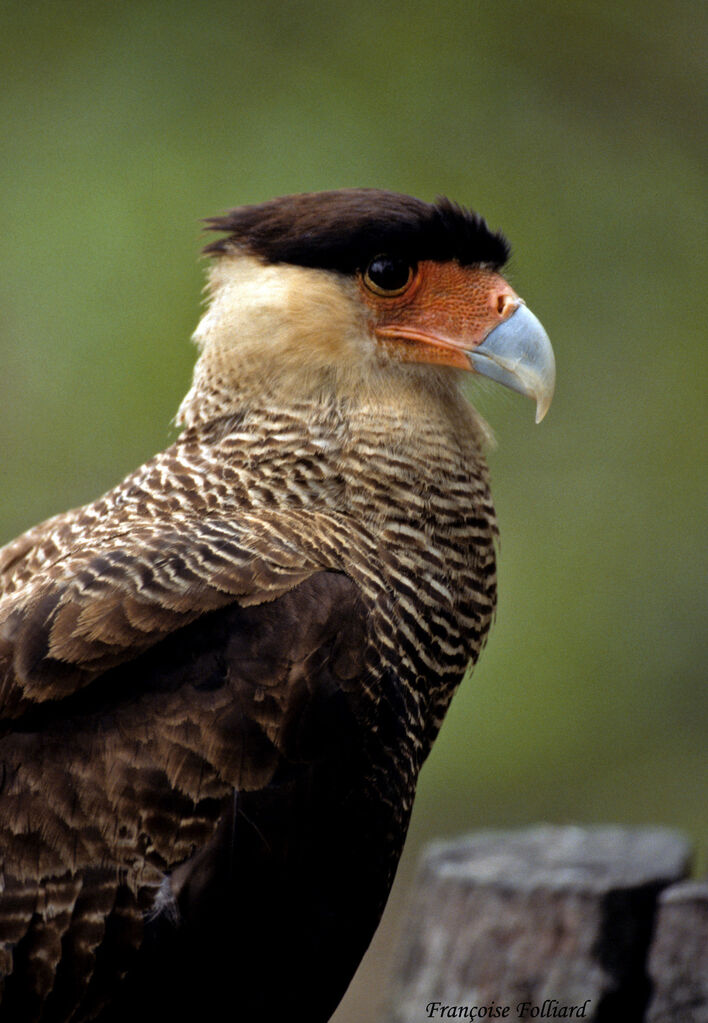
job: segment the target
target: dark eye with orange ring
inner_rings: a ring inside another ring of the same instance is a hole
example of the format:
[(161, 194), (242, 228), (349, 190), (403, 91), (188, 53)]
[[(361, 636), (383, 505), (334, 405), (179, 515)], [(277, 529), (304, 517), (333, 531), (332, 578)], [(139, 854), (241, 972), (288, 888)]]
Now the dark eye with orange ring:
[(394, 297), (400, 295), (407, 289), (415, 274), (416, 266), (402, 258), (383, 254), (375, 257), (369, 264), (363, 276), (364, 283), (372, 292), (383, 297)]

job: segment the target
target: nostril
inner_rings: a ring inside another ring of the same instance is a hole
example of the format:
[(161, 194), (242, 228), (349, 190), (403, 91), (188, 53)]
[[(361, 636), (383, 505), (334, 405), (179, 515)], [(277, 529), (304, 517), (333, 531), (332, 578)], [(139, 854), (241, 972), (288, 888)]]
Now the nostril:
[(497, 300), (497, 311), (501, 319), (507, 318), (511, 314), (518, 304), (518, 300), (515, 295), (504, 292), (498, 295)]

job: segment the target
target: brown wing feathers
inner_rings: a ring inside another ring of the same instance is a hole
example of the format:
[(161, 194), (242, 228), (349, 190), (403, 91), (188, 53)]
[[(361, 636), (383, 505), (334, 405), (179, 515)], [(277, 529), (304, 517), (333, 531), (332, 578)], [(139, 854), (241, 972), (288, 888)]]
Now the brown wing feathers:
[[(143, 918), (165, 874), (206, 845), (231, 802), (233, 789), (261, 789), (289, 764), (321, 762), (345, 737), (327, 726), (327, 703), (359, 676), (365, 643), (360, 600), (346, 577), (319, 573), (295, 591), (268, 604), (266, 614), (232, 605), (162, 641), (125, 668), (118, 666), (101, 677), (102, 695), (63, 700), (40, 718), (30, 710), (18, 724), (28, 730), (4, 736), (3, 754), (7, 772), (0, 802), (7, 897), (0, 898), (0, 933), (4, 947), (3, 967), (10, 974), (3, 1018), (29, 1019), (29, 994), (39, 1004), (52, 991), (53, 977), (62, 955), (88, 986), (96, 966), (96, 956), (109, 932), (124, 961), (141, 940)], [(8, 834), (7, 823), (23, 817), (22, 834)], [(36, 748), (34, 727), (42, 725), (42, 748)], [(115, 905), (122, 905), (118, 938)], [(48, 1005), (62, 1000), (61, 986)]]
[[(248, 540), (249, 521), (239, 531), (220, 521), (195, 521), (179, 532), (172, 526), (155, 526), (131, 531), (132, 551), (109, 536), (96, 551), (60, 560), (49, 571), (30, 588), (5, 597), (5, 618), (0, 631), (0, 661), (3, 683), (3, 718), (32, 701), (61, 698), (203, 614), (240, 598), (242, 602), (259, 602), (273, 598), (295, 585), (318, 567), (317, 561), (261, 535), (257, 544)], [(267, 532), (267, 523), (258, 522), (262, 534)]]

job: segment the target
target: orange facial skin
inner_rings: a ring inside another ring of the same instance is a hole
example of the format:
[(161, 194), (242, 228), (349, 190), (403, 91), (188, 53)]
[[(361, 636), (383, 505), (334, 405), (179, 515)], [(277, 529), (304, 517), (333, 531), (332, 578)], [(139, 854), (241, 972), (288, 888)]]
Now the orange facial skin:
[(442, 262), (428, 260), (420, 262), (409, 284), (401, 294), (389, 297), (374, 293), (360, 276), (359, 283), (362, 299), (371, 311), (372, 332), (392, 354), (403, 361), (447, 365), (466, 370), (473, 369), (465, 353), (478, 346), (497, 325), (509, 318), (521, 301), (508, 283), (497, 272), (477, 266), (466, 267), (452, 261)]

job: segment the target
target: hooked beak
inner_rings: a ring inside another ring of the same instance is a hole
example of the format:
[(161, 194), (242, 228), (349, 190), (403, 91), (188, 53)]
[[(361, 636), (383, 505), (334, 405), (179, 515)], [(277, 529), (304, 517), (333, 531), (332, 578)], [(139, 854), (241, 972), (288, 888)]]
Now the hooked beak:
[(466, 353), (474, 371), (490, 378), (520, 393), (533, 398), (536, 402), (536, 423), (540, 423), (548, 411), (555, 389), (555, 360), (550, 340), (539, 320), (520, 300), (515, 310), (508, 318), (491, 330), (482, 343)]

